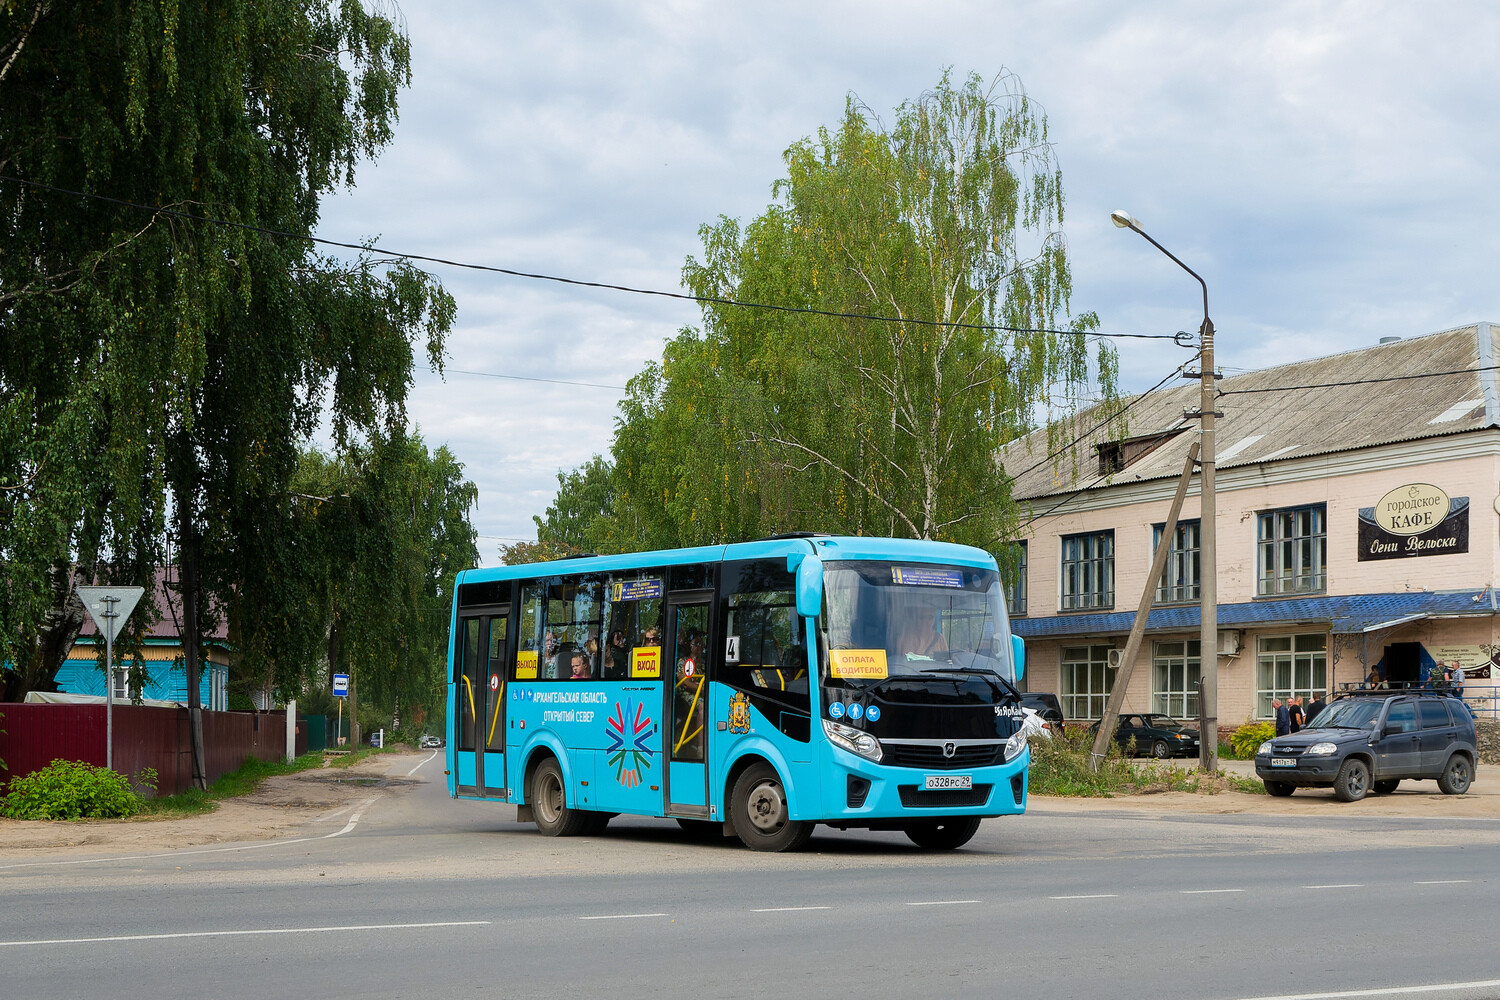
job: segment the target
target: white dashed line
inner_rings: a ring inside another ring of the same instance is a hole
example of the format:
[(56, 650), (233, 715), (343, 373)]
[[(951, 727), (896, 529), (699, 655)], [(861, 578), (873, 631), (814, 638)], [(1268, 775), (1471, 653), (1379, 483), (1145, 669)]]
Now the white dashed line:
[(1457, 982), (1416, 986), (1379, 988), (1358, 990), (1244, 998), (1244, 1000), (1341, 1000), (1345, 998), (1412, 995), (1426, 993), (1465, 990), (1489, 990), (1500, 986), (1500, 979), (1486, 981)]
[(406, 777), (410, 777), (416, 773), (421, 767), (425, 765), (438, 756), (437, 752), (435, 751), (428, 757), (420, 762), (407, 772)]
[(824, 910), (832, 909), (828, 906), (801, 906), (797, 907), (789, 907), (767, 908), (752, 909), (750, 912), (760, 913), (789, 912)]
[(1191, 890), (1180, 890), (1180, 894), (1212, 894), (1235, 893), (1245, 892), (1245, 889), (1237, 888), (1227, 888), (1225, 889)]
[(1464, 879), (1455, 879), (1451, 880), (1416, 881), (1412, 884), (1423, 885), (1463, 884), (1469, 883), (1472, 880)]
[(632, 914), (618, 914), (606, 915), (584, 916), (577, 918), (581, 920), (606, 920), (663, 917), (668, 915), (665, 913), (636, 913)]
[(1362, 884), (1332, 884), (1330, 885), (1306, 885), (1301, 887), (1305, 889), (1328, 889), (1351, 888), (1359, 888), (1365, 886)]
[(1119, 894), (1089, 894), (1087, 895), (1075, 895), (1053, 896), (1047, 898), (1054, 900), (1096, 899), (1109, 898), (1117, 898)]
[(940, 906), (945, 905), (976, 904), (982, 901), (975, 899), (965, 899), (963, 900), (951, 900), (908, 902), (904, 905), (913, 906)]
[(14, 947), (148, 941), (211, 937), (252, 936), (385, 930), (393, 930), (490, 925), (490, 920), (394, 924), (330, 926), (295, 928), (271, 928), (247, 930), (225, 930), (62, 939), (0, 941), (0, 947)]

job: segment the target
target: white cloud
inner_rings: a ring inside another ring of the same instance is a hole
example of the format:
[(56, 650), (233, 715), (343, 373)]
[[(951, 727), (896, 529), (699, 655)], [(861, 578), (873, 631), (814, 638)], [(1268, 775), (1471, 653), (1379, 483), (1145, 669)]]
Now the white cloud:
[[(378, 234), (382, 245), (444, 258), (676, 291), (683, 259), (698, 250), (697, 228), (722, 214), (747, 220), (765, 207), (786, 146), (838, 120), (850, 91), (890, 121), (894, 106), (932, 86), (944, 66), (989, 77), (1007, 65), (1048, 112), (1068, 195), (1076, 310), (1098, 310), (1106, 329), (1158, 333), (1197, 329), (1202, 307), (1196, 284), (1141, 239), (1108, 225), (1108, 211), (1124, 206), (1208, 281), (1221, 363), (1244, 369), (1489, 318), (1497, 246), (1492, 54), (1500, 41), (1500, 13), (1486, 4), (1106, 2), (942, 3), (538, 4), (404, 0), (415, 65), (394, 146), (360, 172), (357, 191), (328, 200), (320, 235), (343, 240)], [(525, 538), (553, 493), (556, 473), (608, 448), (617, 392), (455, 375), (420, 378), (410, 408), (430, 443), (448, 442), (482, 490), (477, 523), (482, 534)], [(691, 304), (435, 267), (460, 304), (450, 367), (621, 385), (680, 328), (698, 320)], [(1149, 386), (1186, 356), (1172, 346), (1129, 340), (1120, 348), (1128, 387)]]

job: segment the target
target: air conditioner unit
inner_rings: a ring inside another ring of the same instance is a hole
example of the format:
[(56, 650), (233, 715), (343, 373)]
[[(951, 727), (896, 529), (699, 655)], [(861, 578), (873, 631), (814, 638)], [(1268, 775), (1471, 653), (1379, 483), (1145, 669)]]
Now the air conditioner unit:
[(1110, 649), (1107, 654), (1107, 663), (1109, 668), (1117, 669), (1122, 666), (1123, 658), (1123, 650), (1117, 649)]
[(1222, 656), (1235, 656), (1240, 652), (1243, 634), (1240, 630), (1220, 630), (1217, 634), (1217, 653)]

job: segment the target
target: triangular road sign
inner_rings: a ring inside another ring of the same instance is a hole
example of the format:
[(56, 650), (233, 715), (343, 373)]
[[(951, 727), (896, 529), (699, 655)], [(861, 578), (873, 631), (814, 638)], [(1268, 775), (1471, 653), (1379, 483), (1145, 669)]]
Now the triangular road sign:
[(101, 633), (111, 642), (120, 634), (122, 622), (130, 616), (144, 592), (144, 588), (125, 586), (77, 586), (76, 591)]

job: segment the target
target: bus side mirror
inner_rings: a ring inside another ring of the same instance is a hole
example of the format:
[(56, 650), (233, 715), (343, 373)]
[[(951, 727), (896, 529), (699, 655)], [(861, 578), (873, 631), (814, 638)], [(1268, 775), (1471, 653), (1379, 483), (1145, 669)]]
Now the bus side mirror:
[(795, 583), (795, 601), (797, 613), (804, 617), (815, 617), (820, 614), (823, 595), (823, 562), (817, 555), (808, 555), (803, 557), (796, 570)]
[(1024, 642), (1020, 636), (1011, 633), (1010, 639), (1015, 678), (1018, 683), (1024, 679), (1025, 661), (1026, 657)]

